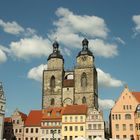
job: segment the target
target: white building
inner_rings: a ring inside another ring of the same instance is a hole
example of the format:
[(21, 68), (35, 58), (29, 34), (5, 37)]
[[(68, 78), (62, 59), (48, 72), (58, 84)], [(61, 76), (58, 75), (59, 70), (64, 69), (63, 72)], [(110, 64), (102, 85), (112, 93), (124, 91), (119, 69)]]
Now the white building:
[(88, 115), (86, 121), (86, 138), (90, 140), (92, 140), (96, 138), (97, 137), (99, 137), (103, 139), (105, 138), (104, 132), (105, 134), (104, 130), (104, 126), (103, 113), (94, 108), (90, 108), (88, 111)]
[(4, 93), (2, 84), (0, 81), (0, 140), (3, 139), (3, 134), (4, 122), (5, 108), (6, 98), (5, 100)]

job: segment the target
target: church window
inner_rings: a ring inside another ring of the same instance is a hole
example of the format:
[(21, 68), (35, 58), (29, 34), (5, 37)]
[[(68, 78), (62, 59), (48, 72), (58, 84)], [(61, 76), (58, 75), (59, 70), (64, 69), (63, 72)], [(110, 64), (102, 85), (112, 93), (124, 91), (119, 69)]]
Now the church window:
[(81, 77), (81, 87), (86, 87), (87, 85), (87, 77), (86, 73), (83, 73)]
[(49, 104), (54, 105), (55, 103), (55, 101), (53, 97), (51, 100), (51, 103)]
[(82, 99), (82, 103), (85, 104), (86, 103), (86, 99), (85, 95)]
[(50, 86), (51, 88), (55, 88), (55, 77), (53, 75), (50, 80)]

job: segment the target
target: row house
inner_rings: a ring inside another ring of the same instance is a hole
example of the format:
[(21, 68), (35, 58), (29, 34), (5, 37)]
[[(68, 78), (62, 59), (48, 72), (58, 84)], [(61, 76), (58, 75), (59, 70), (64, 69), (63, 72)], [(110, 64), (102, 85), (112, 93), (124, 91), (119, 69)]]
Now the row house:
[(140, 140), (140, 92), (130, 92), (128, 88), (128, 86), (126, 86), (122, 92), (120, 96), (111, 110), (110, 115), (110, 120), (111, 130), (112, 138), (121, 139), (131, 139), (131, 140), (135, 139)]
[(96, 137), (99, 136), (103, 138), (104, 138), (104, 123), (102, 113), (94, 108), (95, 109), (88, 109), (87, 105), (83, 104), (81, 105), (68, 105), (64, 107), (48, 107), (47, 109), (39, 110), (31, 110), (28, 116), (20, 111), (16, 110), (11, 117), (9, 117), (5, 118), (4, 134), (4, 138), (8, 140), (15, 140), (13, 139), (20, 140), (68, 140), (72, 140), (77, 137), (82, 137), (87, 138), (91, 140)]

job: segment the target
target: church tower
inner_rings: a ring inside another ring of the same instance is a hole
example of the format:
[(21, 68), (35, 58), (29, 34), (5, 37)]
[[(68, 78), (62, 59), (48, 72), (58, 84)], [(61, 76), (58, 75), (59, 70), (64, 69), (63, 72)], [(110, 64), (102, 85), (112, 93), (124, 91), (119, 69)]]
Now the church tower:
[(2, 84), (0, 81), (0, 140), (4, 139), (3, 138), (3, 132), (4, 122), (5, 108), (6, 100), (4, 96), (4, 93)]
[(75, 82), (75, 104), (87, 104), (89, 108), (94, 108), (98, 109), (98, 88), (97, 77), (97, 73), (96, 69), (94, 65), (94, 57), (91, 51), (89, 50), (88, 45), (88, 40), (86, 39), (85, 38), (82, 42), (82, 49), (78, 54), (77, 58), (76, 59), (76, 67), (74, 71)]
[(64, 61), (63, 57), (60, 52), (59, 50), (59, 46), (58, 42), (55, 41), (53, 44), (53, 52), (49, 55), (48, 60), (48, 66), (47, 70), (44, 70), (43, 73), (43, 85), (42, 104), (42, 108), (44, 109), (48, 107), (59, 106), (57, 107), (62, 106), (62, 85), (63, 81), (64, 67)]

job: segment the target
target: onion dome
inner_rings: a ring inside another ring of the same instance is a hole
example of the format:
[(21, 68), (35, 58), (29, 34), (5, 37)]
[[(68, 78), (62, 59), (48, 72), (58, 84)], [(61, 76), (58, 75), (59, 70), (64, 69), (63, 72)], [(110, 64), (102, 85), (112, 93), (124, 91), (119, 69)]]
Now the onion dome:
[(63, 59), (63, 57), (60, 53), (59, 49), (59, 45), (57, 41), (55, 41), (52, 46), (53, 46), (53, 53), (50, 54), (48, 58), (48, 60), (52, 58), (56, 58)]
[(82, 46), (83, 46), (82, 50), (79, 52), (77, 57), (81, 56), (82, 55), (86, 55), (93, 56), (93, 53), (88, 49), (88, 45), (89, 41), (85, 38), (82, 42)]

